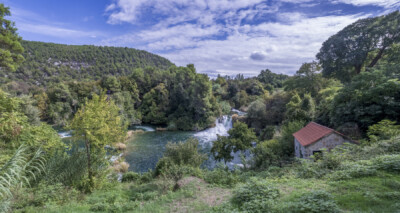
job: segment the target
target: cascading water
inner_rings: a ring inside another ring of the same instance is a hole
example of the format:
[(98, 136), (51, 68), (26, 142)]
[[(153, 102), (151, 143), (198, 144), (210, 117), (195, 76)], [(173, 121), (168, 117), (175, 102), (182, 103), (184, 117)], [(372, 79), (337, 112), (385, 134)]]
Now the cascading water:
[(152, 127), (150, 126), (140, 125), (136, 125), (138, 126), (134, 126), (134, 130), (142, 130), (146, 132), (151, 132), (156, 130)]
[(72, 137), (71, 131), (66, 131), (64, 132), (59, 132), (58, 134), (60, 138), (65, 138)]
[[(206, 150), (210, 150), (213, 144), (213, 142), (217, 140), (217, 135), (224, 136), (229, 136), (228, 131), (232, 128), (233, 124), (231, 115), (225, 115), (216, 119), (215, 123), (215, 127), (210, 128), (200, 132), (194, 134), (195, 137), (199, 139), (200, 145)], [(242, 160), (241, 162), (240, 152), (232, 152), (233, 160), (226, 165), (232, 170), (235, 166), (243, 167)], [(207, 167), (211, 168), (215, 167), (217, 162), (211, 157), (205, 163)], [(246, 114), (246, 113), (232, 108), (232, 112), (241, 116)], [(247, 160), (251, 157), (249, 151), (243, 152)]]
[(217, 140), (217, 135), (224, 136), (228, 136), (228, 132), (232, 127), (232, 117), (227, 115), (225, 115), (221, 117), (216, 119), (215, 123), (215, 127), (210, 128), (199, 132), (194, 134), (195, 137), (199, 139), (200, 142), (203, 146), (212, 142), (216, 140)]

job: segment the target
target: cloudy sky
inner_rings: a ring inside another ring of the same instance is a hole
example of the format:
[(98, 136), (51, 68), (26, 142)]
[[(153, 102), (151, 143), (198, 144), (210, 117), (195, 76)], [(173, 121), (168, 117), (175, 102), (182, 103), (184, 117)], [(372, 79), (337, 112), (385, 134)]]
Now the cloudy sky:
[(247, 76), (255, 76), (263, 69), (269, 69), (277, 73), (293, 74), (303, 62), (313, 61), (323, 41), (349, 24), (361, 18), (385, 14), (400, 8), (399, 0), (256, 0), (71, 0), (65, 1), (43, 0), (3, 0), (2, 2), (11, 8), (12, 15), (11, 19), (15, 21), (20, 35), (26, 40), (30, 40), (70, 44), (90, 44), (106, 46), (120, 46), (141, 49), (164, 56), (177, 65), (195, 64), (197, 71), (213, 76), (217, 74), (230, 75), (241, 73)]

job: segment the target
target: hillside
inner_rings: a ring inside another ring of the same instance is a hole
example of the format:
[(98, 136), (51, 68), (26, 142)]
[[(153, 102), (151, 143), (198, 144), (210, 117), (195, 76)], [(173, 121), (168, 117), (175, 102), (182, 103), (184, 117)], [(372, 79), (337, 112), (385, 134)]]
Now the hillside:
[(15, 73), (9, 73), (5, 74), (4, 71), (0, 71), (0, 82), (3, 83), (13, 80), (20, 80), (38, 85), (45, 85), (49, 82), (53, 82), (73, 80), (77, 79), (82, 80), (95, 80), (100, 78), (105, 75), (114, 75), (118, 76), (130, 74), (135, 68), (143, 68), (148, 66), (165, 69), (173, 65), (170, 61), (164, 58), (146, 51), (131, 48), (115, 47), (108, 47), (88, 45), (69, 45), (29, 41), (22, 41), (21, 43), (25, 50), (23, 54), (25, 61)]

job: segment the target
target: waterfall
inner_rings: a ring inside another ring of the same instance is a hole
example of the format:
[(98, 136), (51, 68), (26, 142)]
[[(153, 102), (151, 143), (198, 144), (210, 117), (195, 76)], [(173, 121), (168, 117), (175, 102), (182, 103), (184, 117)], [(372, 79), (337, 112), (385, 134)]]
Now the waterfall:
[(58, 134), (60, 138), (67, 138), (72, 136), (71, 133), (71, 131), (67, 131), (63, 132), (59, 132)]
[(154, 128), (150, 126), (140, 125), (136, 125), (135, 127), (134, 125), (134, 130), (142, 130), (146, 132), (151, 132), (156, 130)]
[(227, 115), (225, 115), (221, 117), (216, 119), (215, 123), (215, 127), (210, 128), (206, 129), (195, 134), (193, 135), (198, 138), (202, 144), (209, 143), (214, 141), (217, 140), (217, 135), (224, 136), (228, 136), (228, 130), (232, 128), (232, 120), (231, 116)]

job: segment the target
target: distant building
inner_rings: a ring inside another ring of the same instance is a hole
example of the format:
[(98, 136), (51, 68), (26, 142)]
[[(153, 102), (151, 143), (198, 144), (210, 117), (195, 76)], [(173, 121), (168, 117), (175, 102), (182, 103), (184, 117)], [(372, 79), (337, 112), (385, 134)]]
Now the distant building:
[(312, 122), (293, 134), (294, 138), (295, 156), (299, 158), (304, 158), (308, 159), (312, 155), (316, 155), (321, 153), (321, 150), (325, 148), (329, 151), (337, 146), (347, 142), (350, 143), (357, 143), (346, 136), (332, 129), (316, 123)]

